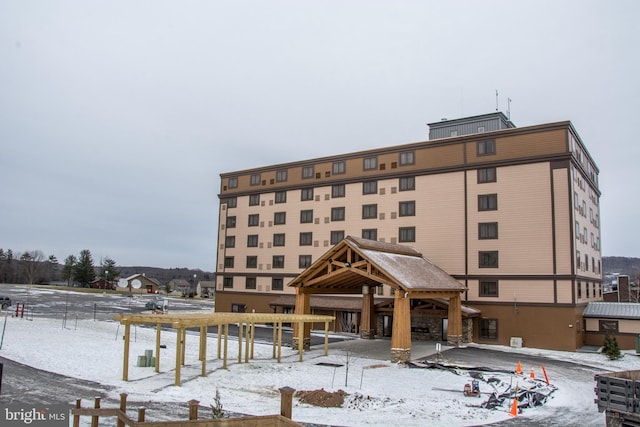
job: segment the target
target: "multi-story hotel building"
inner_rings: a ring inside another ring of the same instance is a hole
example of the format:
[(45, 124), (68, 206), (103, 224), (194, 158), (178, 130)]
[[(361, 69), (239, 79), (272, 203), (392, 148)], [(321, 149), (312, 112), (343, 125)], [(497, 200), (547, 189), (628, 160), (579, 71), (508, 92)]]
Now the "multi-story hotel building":
[[(216, 311), (292, 312), (295, 304), (295, 290), (286, 285), (346, 236), (411, 246), (465, 286), (462, 299), (466, 338), (475, 342), (569, 350), (574, 350), (584, 344), (583, 311), (586, 303), (602, 299), (598, 168), (572, 124), (568, 121), (516, 128), (502, 112), (429, 124), (429, 140), (221, 174), (216, 281)], [(448, 327), (442, 301), (411, 301), (413, 339), (441, 339)], [(341, 296), (324, 295), (311, 300), (311, 309), (318, 314), (336, 314), (335, 330), (358, 332), (361, 299)], [(385, 285), (376, 286), (377, 336), (389, 335), (392, 320), (388, 307), (393, 303), (392, 290)]]

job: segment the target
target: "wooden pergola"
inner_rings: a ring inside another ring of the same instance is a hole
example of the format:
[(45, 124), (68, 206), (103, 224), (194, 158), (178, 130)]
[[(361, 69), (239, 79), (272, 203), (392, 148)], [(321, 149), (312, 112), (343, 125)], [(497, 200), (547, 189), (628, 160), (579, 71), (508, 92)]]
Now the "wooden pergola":
[[(348, 236), (323, 255), (288, 285), (296, 288), (296, 300), (295, 313), (301, 315), (310, 313), (310, 294), (353, 294), (362, 295), (361, 338), (375, 338), (376, 328), (373, 288), (382, 283), (394, 289), (394, 305), (391, 350), (391, 361), (409, 361), (411, 356), (411, 299), (433, 299), (440, 298), (448, 300), (448, 321), (447, 342), (452, 345), (460, 345), (462, 341), (462, 314), (461, 295), (467, 288), (423, 256), (414, 248), (402, 245), (374, 241)], [(306, 341), (303, 345), (309, 345), (310, 325), (304, 325), (304, 333), (296, 331), (294, 339), (302, 336)]]
[[(304, 314), (250, 313), (192, 313), (184, 314), (175, 313), (171, 314), (122, 314), (112, 317), (124, 326), (123, 377), (123, 381), (128, 381), (130, 334), (130, 325), (156, 325), (155, 371), (160, 373), (160, 351), (161, 329), (168, 326), (176, 330), (176, 351), (175, 386), (181, 385), (180, 372), (181, 366), (185, 365), (186, 341), (186, 330), (190, 328), (199, 328), (199, 359), (201, 363), (201, 375), (206, 376), (207, 329), (211, 326), (217, 326), (217, 359), (223, 358), (223, 368), (227, 368), (227, 357), (229, 330), (229, 324), (238, 324), (238, 363), (242, 363), (244, 341), (244, 360), (247, 364), (253, 357), (253, 350), (256, 324), (273, 324), (273, 356), (280, 364), (281, 356), (283, 323), (290, 323), (298, 326), (297, 330), (301, 332), (308, 329), (304, 325), (325, 322), (324, 354), (328, 356), (328, 340), (329, 324), (336, 318), (332, 316)], [(303, 339), (299, 336), (299, 360), (303, 361)]]

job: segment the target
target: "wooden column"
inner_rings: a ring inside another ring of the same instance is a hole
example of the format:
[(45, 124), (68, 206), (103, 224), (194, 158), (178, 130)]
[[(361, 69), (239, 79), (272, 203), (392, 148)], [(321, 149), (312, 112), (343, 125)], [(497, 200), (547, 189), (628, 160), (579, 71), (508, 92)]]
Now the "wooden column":
[(410, 360), (411, 356), (411, 330), (410, 299), (408, 293), (403, 290), (395, 290), (394, 307), (391, 347), (391, 362), (406, 362)]
[(462, 320), (461, 299), (461, 295), (458, 294), (449, 298), (448, 319), (447, 341), (448, 345), (459, 346), (462, 344)]
[(175, 379), (174, 383), (177, 387), (181, 385), (180, 371), (181, 367), (181, 362), (183, 359), (182, 350), (183, 352), (183, 329), (174, 325), (176, 328), (176, 335), (177, 339), (176, 346), (176, 354)]
[(279, 389), (281, 393), (281, 408), (280, 415), (291, 420), (292, 416), (292, 400), (295, 389), (287, 386)]
[(129, 360), (130, 328), (130, 324), (126, 322), (125, 326), (124, 339), (124, 344), (123, 367), (123, 381), (128, 381), (128, 372)]
[(201, 376), (206, 377), (206, 369), (207, 337), (207, 326), (201, 326), (201, 339), (200, 343), (201, 367)]
[[(126, 393), (121, 393), (120, 396), (120, 411), (124, 414), (126, 415), (126, 403), (128, 394)], [(117, 427), (124, 427), (124, 422), (118, 416)]]
[[(311, 324), (306, 322), (295, 322), (293, 325), (293, 329), (292, 348), (298, 348), (298, 341), (302, 336), (303, 340), (303, 349), (308, 350), (310, 349), (310, 340)], [(304, 292), (302, 288), (298, 287), (296, 290), (296, 299), (295, 314), (305, 315), (306, 314), (311, 314), (310, 303), (310, 295)], [(300, 325), (302, 325), (302, 331), (299, 330)]]
[(160, 360), (160, 352), (161, 330), (161, 325), (159, 322), (156, 326), (156, 349), (155, 368), (155, 372), (159, 372)]
[(364, 285), (362, 289), (363, 298), (362, 301), (362, 309), (360, 331), (360, 337), (364, 339), (374, 339), (376, 331), (375, 322), (375, 311), (373, 293), (372, 295), (370, 286)]

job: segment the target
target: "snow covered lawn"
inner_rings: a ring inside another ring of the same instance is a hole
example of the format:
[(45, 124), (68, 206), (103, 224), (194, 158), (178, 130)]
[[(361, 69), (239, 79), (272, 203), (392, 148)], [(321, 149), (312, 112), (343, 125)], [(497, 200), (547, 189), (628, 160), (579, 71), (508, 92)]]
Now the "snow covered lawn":
[[(136, 366), (137, 356), (155, 348), (155, 329), (132, 327), (128, 383), (122, 381), (123, 327), (116, 322), (83, 320), (67, 323), (65, 329), (59, 320), (38, 318), (31, 320), (6, 317), (0, 319), (0, 327), (4, 330), (0, 356), (38, 368), (76, 378), (90, 380), (115, 387), (113, 399), (117, 401), (119, 393), (128, 392), (130, 401), (186, 402), (197, 398), (202, 406), (210, 406), (218, 389), (224, 410), (255, 415), (278, 414), (280, 409), (280, 388), (286, 386), (305, 391), (323, 389), (329, 391), (343, 390), (349, 394), (342, 408), (323, 408), (300, 403), (294, 398), (293, 419), (300, 422), (348, 426), (383, 425), (419, 426), (430, 425), (463, 426), (491, 423), (510, 418), (508, 405), (491, 411), (478, 406), (483, 399), (462, 396), (463, 386), (472, 380), (468, 375), (433, 369), (412, 369), (385, 361), (362, 358), (344, 350), (330, 349), (329, 356), (324, 356), (321, 348), (304, 353), (304, 362), (298, 362), (298, 353), (284, 346), (281, 364), (271, 359), (272, 347), (266, 344), (256, 344), (253, 359), (248, 363), (237, 364), (238, 341), (230, 341), (228, 369), (222, 369), (222, 361), (216, 358), (217, 342), (215, 335), (211, 335), (207, 347), (207, 377), (200, 377), (201, 364), (198, 360), (198, 335), (187, 335), (186, 365), (181, 369), (182, 387), (174, 386), (176, 336), (173, 331), (162, 331), (161, 372), (156, 374), (153, 368)], [(567, 376), (550, 379), (557, 388), (545, 406), (526, 410), (521, 416), (533, 419), (548, 417), (560, 408), (572, 407), (577, 411), (593, 414), (593, 425), (603, 425), (604, 417), (598, 413), (594, 403), (593, 382), (577, 381)], [(593, 366), (595, 372), (640, 369), (640, 358), (629, 354), (620, 361), (608, 361), (603, 355), (548, 351), (535, 349), (517, 349), (522, 353), (547, 357)], [(503, 381), (525, 383), (525, 379), (503, 374)], [(499, 347), (505, 351), (515, 351), (507, 347)], [(87, 400), (94, 396), (77, 396)]]

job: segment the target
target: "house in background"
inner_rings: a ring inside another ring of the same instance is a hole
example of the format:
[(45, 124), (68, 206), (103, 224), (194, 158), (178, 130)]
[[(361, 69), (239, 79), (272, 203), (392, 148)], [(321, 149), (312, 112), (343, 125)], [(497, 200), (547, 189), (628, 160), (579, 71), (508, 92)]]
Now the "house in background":
[(200, 281), (197, 286), (196, 293), (203, 298), (215, 298), (215, 281)]
[(134, 274), (124, 279), (120, 279), (117, 284), (118, 288), (123, 289), (129, 289), (133, 293), (158, 293), (161, 287), (160, 282), (156, 279), (147, 277), (143, 274)]
[(187, 280), (183, 279), (171, 279), (167, 285), (171, 293), (175, 292), (179, 294), (184, 297), (194, 297), (197, 293), (197, 283), (191, 283)]

